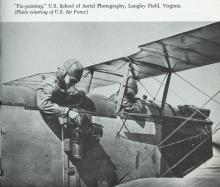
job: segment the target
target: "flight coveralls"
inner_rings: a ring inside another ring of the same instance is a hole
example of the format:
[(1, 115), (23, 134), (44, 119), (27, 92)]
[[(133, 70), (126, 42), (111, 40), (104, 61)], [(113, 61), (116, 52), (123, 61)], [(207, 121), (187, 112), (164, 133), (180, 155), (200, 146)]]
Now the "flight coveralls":
[[(62, 107), (61, 104), (65, 105), (65, 101), (68, 96), (71, 96), (75, 94), (74, 92), (80, 92), (80, 91), (76, 89), (74, 85), (78, 82), (80, 81), (83, 72), (83, 68), (81, 64), (78, 60), (74, 59), (70, 59), (66, 61), (65, 61), (63, 65), (60, 67), (54, 75), (45, 79), (41, 85), (37, 90), (36, 97), (37, 95), (37, 105), (40, 111), (46, 114), (54, 114), (58, 116), (59, 117), (66, 117), (69, 111), (69, 107)], [(69, 89), (71, 85), (72, 90), (71, 93), (66, 92), (68, 87)], [(70, 111), (71, 116), (73, 117), (73, 115), (77, 115), (77, 113), (73, 111)]]
[(54, 75), (45, 79), (41, 85), (37, 90), (37, 104), (40, 111), (46, 114), (54, 114), (59, 117), (66, 117), (67, 113), (68, 113), (69, 109), (68, 107), (64, 107), (60, 106), (65, 100), (65, 99), (68, 95), (67, 90), (65, 87), (65, 83), (62, 84), (57, 78), (55, 74)]

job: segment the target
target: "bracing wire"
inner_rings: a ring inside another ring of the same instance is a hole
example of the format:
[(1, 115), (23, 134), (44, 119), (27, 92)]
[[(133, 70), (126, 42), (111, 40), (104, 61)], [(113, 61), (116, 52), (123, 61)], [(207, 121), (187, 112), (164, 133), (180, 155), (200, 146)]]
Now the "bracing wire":
[(122, 125), (119, 130), (116, 134), (116, 136), (115, 140), (117, 140), (120, 135), (121, 130), (122, 130), (125, 125), (127, 119), (124, 119), (124, 122), (122, 119)]
[(163, 81), (161, 82), (156, 94), (155, 95), (153, 99), (154, 100), (156, 100), (156, 98), (161, 88), (162, 87), (165, 80), (168, 74), (168, 72), (164, 77)]
[(154, 99), (153, 95), (150, 93), (140, 81), (139, 79), (138, 81), (139, 83), (143, 88), (151, 97), (153, 99)]
[[(216, 133), (214, 132), (220, 130), (220, 126), (220, 122), (216, 124), (216, 127), (216, 128), (211, 131), (206, 132), (202, 133), (192, 136), (191, 136), (187, 138), (182, 139), (174, 142), (172, 142), (163, 146), (161, 146), (157, 149), (161, 149), (160, 150), (164, 148), (172, 146), (186, 141), (190, 140), (194, 138), (196, 138), (202, 135), (206, 135), (210, 133), (212, 133), (212, 135)], [(218, 125), (219, 127), (217, 128)]]
[[(140, 81), (139, 79), (138, 81), (145, 91), (149, 94), (153, 101), (154, 100), (161, 102), (161, 101), (155, 99), (153, 96), (145, 87)], [(183, 99), (183, 98), (170, 88), (169, 89), (170, 91), (180, 99), (184, 102), (186, 101)], [(156, 81), (163, 85), (164, 87), (164, 83), (159, 80), (155, 77), (153, 77), (155, 81)]]
[[(183, 98), (170, 88), (169, 89), (170, 91), (180, 99), (184, 102), (186, 101), (183, 99)], [(155, 81), (156, 80), (158, 82), (163, 84), (164, 87), (164, 84), (159, 80), (155, 77), (153, 77)]]
[(84, 76), (82, 77), (81, 81), (86, 78), (89, 74), (91, 72), (87, 71), (89, 72), (86, 72)]
[[(144, 89), (151, 97), (154, 101), (154, 97), (153, 97), (151, 93), (150, 95), (150, 93), (140, 81), (139, 79), (138, 81), (140, 84)], [(174, 91), (170, 88), (169, 89), (170, 91), (184, 102), (186, 102), (186, 100), (181, 97)], [(199, 113), (205, 117), (207, 117), (205, 118), (210, 120), (208, 116), (207, 116), (195, 107), (193, 108)], [(155, 80), (164, 85), (165, 84), (157, 79), (156, 78), (155, 76), (154, 78)]]
[[(193, 149), (180, 159), (174, 164), (166, 171), (159, 177), (162, 177), (166, 175), (166, 174), (178, 165), (190, 155), (197, 149), (202, 145), (213, 135), (220, 130), (220, 128), (216, 128), (214, 132), (210, 134), (202, 141), (195, 147)], [(220, 122), (218, 125), (219, 127)]]
[[(158, 144), (158, 146), (151, 151), (141, 160), (140, 159), (140, 163), (141, 163), (148, 158), (149, 158), (150, 155), (159, 148), (160, 148), (163, 143), (165, 142), (172, 136), (181, 128), (198, 112), (196, 110), (194, 113), (187, 118), (186, 119), (186, 120), (181, 123), (177, 128), (164, 139)], [(218, 90), (215, 94), (206, 101), (201, 107), (202, 108), (207, 105), (210, 101), (220, 93), (220, 90)], [(134, 168), (136, 167), (132, 168), (124, 175), (119, 179), (119, 183), (120, 182), (134, 170), (137, 168)]]
[[(210, 96), (200, 89), (190, 82), (186, 80), (186, 79), (174, 72), (176, 76), (180, 78), (194, 88), (209, 98), (211, 98), (211, 96)], [(220, 102), (214, 99), (212, 100), (214, 101), (218, 104), (220, 105)]]

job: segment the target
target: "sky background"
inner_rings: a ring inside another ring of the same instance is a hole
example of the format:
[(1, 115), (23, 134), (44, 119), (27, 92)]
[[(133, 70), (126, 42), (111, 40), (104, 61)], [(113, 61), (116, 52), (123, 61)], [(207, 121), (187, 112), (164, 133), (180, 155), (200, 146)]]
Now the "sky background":
[[(138, 46), (147, 43), (206, 25), (209, 22), (116, 22), (104, 22), (95, 22), (81, 23), (1, 23), (1, 43), (2, 47), (1, 52), (1, 82), (3, 82), (38, 73), (56, 71), (57, 67), (61, 65), (66, 60), (70, 58), (75, 58), (81, 61), (84, 66), (99, 63), (113, 59), (130, 55), (138, 51)], [(178, 73), (192, 83), (211, 96), (220, 89), (220, 63), (215, 64)], [(170, 87), (175, 93), (174, 95), (171, 90), (168, 95), (167, 102), (174, 105), (183, 104), (191, 104), (200, 106), (209, 99), (191, 87), (175, 75), (173, 75)], [(154, 79), (150, 78), (141, 81), (150, 92), (154, 97), (160, 85)], [(220, 122), (219, 110), (220, 106), (214, 102), (210, 102), (206, 107), (211, 109), (211, 114), (210, 118), (216, 123)], [(118, 85), (105, 88), (100, 88), (93, 91), (108, 96), (115, 92), (118, 88)], [(145, 94), (144, 88), (143, 90), (139, 84), (140, 94)], [(162, 89), (157, 98), (161, 100)], [(220, 94), (215, 98), (220, 102)], [(158, 78), (162, 80), (163, 76)]]

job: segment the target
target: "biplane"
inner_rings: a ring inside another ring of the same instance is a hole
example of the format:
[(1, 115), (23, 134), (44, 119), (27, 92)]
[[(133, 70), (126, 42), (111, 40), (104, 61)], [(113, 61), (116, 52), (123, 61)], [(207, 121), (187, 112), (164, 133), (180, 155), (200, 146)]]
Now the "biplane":
[[(209, 118), (210, 110), (205, 108), (208, 102), (212, 101), (219, 103), (215, 98), (218, 92), (212, 96), (201, 106), (186, 105), (172, 106), (166, 102), (170, 81), (173, 74), (186, 70), (220, 62), (220, 23), (214, 23), (203, 27), (139, 46), (140, 50), (132, 55), (111, 60), (101, 63), (85, 67), (82, 80), (76, 85), (79, 89), (87, 91), (86, 97), (79, 98), (80, 103), (67, 102), (63, 105), (71, 107), (82, 115), (91, 116), (91, 121), (81, 121), (86, 124), (77, 136), (72, 137), (74, 129), (69, 118), (59, 119), (55, 116), (47, 115), (39, 111), (36, 102), (36, 91), (42, 81), (55, 72), (41, 73), (7, 82), (1, 84), (1, 162), (0, 166), (1, 172), (1, 182), (3, 186), (92, 186), (111, 186), (120, 185), (128, 181), (134, 181), (147, 178), (172, 177), (183, 177), (213, 156), (212, 147), (212, 122)], [(146, 113), (130, 113), (122, 110), (122, 103), (128, 79), (131, 75), (137, 82), (142, 79), (159, 76), (165, 75), (164, 91), (160, 102), (144, 97), (145, 101)], [(117, 104), (104, 95), (89, 93), (92, 89), (115, 84), (119, 84), (119, 96)], [(83, 139), (76, 138), (79, 134)]]

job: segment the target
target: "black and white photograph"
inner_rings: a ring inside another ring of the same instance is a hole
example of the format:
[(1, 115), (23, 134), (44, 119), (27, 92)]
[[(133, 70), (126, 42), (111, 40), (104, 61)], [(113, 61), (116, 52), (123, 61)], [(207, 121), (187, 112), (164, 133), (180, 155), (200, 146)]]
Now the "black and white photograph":
[(1, 27), (0, 102), (0, 186), (5, 187), (145, 187), (220, 187), (220, 62), (220, 22), (2, 22)]

